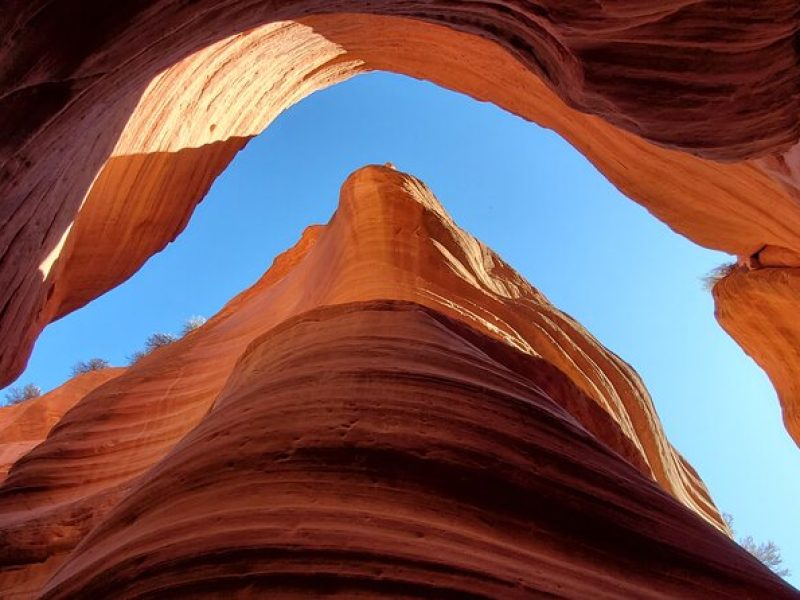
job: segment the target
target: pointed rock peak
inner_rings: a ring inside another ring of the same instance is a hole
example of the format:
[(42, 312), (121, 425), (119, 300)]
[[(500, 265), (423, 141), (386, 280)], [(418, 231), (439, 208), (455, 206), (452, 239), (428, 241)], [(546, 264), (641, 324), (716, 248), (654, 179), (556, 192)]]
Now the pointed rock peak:
[(390, 162), (385, 165), (367, 165), (358, 169), (349, 175), (343, 184), (340, 193), (340, 202), (337, 213), (370, 213), (378, 211), (385, 216), (389, 208), (400, 209), (391, 212), (407, 211), (411, 214), (418, 214), (420, 208), (433, 212), (442, 220), (455, 227), (454, 223), (440, 202), (426, 184), (413, 175), (397, 170)]
[[(346, 232), (346, 243), (360, 245), (363, 249), (357, 255), (397, 266), (415, 277), (440, 282), (445, 273), (452, 274), (475, 289), (505, 298), (517, 298), (525, 296), (544, 302), (544, 297), (521, 277), (487, 246), (457, 225), (431, 190), (425, 183), (413, 175), (380, 165), (368, 165), (353, 172), (342, 185), (339, 205), (334, 220), (338, 232)], [(449, 292), (454, 292), (451, 282)]]

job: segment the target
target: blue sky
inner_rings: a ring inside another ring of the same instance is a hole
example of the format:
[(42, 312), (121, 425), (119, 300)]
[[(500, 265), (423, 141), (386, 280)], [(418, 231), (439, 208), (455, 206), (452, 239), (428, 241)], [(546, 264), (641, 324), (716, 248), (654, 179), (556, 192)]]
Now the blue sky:
[(606, 345), (634, 366), (644, 378), (672, 443), (696, 466), (721, 510), (734, 514), (736, 533), (778, 543), (796, 586), (800, 581), (800, 452), (783, 428), (777, 398), (766, 376), (715, 323), (711, 295), (702, 288), (701, 276), (731, 257), (701, 248), (679, 236), (620, 193), (575, 150), (555, 134), (488, 105), (423, 82), (388, 74), (370, 74), (319, 92), (289, 110), (242, 151), (215, 184), (180, 238), (149, 261), (135, 277), (81, 310), (48, 327), (38, 341), (28, 367), (16, 384), (35, 382), (47, 391), (66, 380), (75, 361), (98, 356), (120, 365), (155, 331), (178, 332), (188, 316), (214, 314), (229, 298), (256, 281), (275, 255), (293, 244), (306, 224), (326, 222), (336, 207), (340, 185), (351, 171), (365, 164), (390, 162), (426, 181), (460, 225), (490, 245), (556, 304), (581, 322)]

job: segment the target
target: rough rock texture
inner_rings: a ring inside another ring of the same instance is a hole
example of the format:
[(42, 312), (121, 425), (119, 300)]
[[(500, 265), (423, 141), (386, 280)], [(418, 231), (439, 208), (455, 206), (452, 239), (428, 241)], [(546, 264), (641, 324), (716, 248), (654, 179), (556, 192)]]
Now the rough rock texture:
[[(263, 130), (277, 114), (311, 92), (366, 70), (383, 69), (420, 77), (490, 102), (561, 133), (628, 195), (674, 229), (702, 245), (746, 257), (766, 246), (778, 247), (793, 264), (800, 262), (800, 110), (800, 70), (797, 47), (800, 13), (796, 0), (774, 0), (768, 3), (667, 0), (451, 2), (289, 0), (284, 2), (143, 0), (135, 3), (83, 2), (79, 11), (68, 1), (7, 0), (0, 28), (0, 306), (0, 383), (8, 383), (22, 370), (37, 335), (48, 322), (81, 306), (125, 279), (178, 234), (213, 180), (248, 139)], [(743, 312), (725, 326), (738, 341), (763, 346), (761, 363), (779, 389), (786, 414), (796, 411), (799, 400), (779, 383), (783, 366), (768, 358), (782, 353), (766, 335), (756, 341), (736, 324), (762, 317), (761, 308), (727, 296), (721, 312)], [(775, 329), (790, 329), (797, 309), (769, 314)]]
[(344, 183), (338, 210), (328, 225), (308, 228), (296, 246), (279, 257), (263, 277), (199, 329), (148, 356), (84, 397), (39, 446), (15, 463), (0, 490), (0, 587), (9, 598), (257, 597), (528, 598), (550, 595), (573, 598), (796, 598), (800, 596), (728, 538), (718, 513), (698, 476), (667, 442), (648, 395), (635, 372), (570, 318), (559, 311), (488, 248), (456, 226), (422, 182), (385, 166), (359, 169)]

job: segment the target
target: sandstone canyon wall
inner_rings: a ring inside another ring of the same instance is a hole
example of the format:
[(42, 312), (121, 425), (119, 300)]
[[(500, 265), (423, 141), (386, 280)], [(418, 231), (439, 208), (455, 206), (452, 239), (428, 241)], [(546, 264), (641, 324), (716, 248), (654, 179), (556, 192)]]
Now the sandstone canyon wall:
[(0, 407), (0, 475), (4, 478), (11, 465), (45, 439), (54, 425), (59, 422), (65, 413), (92, 390), (125, 370), (117, 368), (108, 368), (101, 371), (95, 371), (78, 375), (59, 387), (37, 398), (11, 406)]
[[(739, 282), (715, 296), (724, 327), (769, 374), (779, 394), (789, 432), (800, 442), (797, 385), (783, 361), (797, 365), (797, 307), (791, 284), (800, 263), (800, 64), (797, 44), (800, 16), (797, 1), (627, 0), (564, 0), (452, 2), (290, 0), (282, 3), (245, 0), (146, 0), (126, 3), (6, 0), (0, 24), (0, 383), (8, 383), (22, 371), (36, 337), (46, 324), (88, 302), (124, 280), (179, 233), (212, 182), (240, 148), (285, 109), (308, 94), (362, 72), (379, 69), (420, 77), (489, 102), (560, 133), (593, 162), (619, 189), (678, 232), (703, 245), (745, 257), (760, 253), (759, 267), (775, 271), (769, 277), (742, 271)], [(768, 328), (752, 326), (768, 319)]]
[[(14, 463), (0, 489), (0, 591), (7, 598), (319, 597), (366, 598), (799, 598), (798, 594), (728, 538), (718, 512), (699, 477), (667, 441), (646, 389), (635, 372), (535, 289), (480, 241), (458, 228), (423, 182), (388, 167), (368, 166), (352, 174), (342, 187), (339, 207), (328, 225), (309, 227), (295, 247), (282, 254), (258, 282), (232, 300), (204, 326), (123, 370), (104, 371), (72, 382), (22, 408), (74, 389), (74, 403), (43, 441)], [(17, 407), (0, 412), (0, 435), (16, 422)]]

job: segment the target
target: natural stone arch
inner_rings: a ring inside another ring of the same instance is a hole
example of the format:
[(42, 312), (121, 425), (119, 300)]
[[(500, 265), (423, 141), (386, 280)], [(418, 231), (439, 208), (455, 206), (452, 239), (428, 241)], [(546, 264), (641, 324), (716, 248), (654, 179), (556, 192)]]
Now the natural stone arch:
[[(744, 256), (775, 247), (766, 266), (796, 266), (800, 248), (794, 141), (798, 138), (796, 8), (793, 2), (772, 3), (768, 12), (745, 5), (729, 8), (723, 20), (713, 3), (678, 1), (653, 8), (650, 2), (498, 3), (335, 3), (292, 2), (281, 5), (232, 1), (184, 6), (156, 0), (136, 8), (89, 4), (80, 15), (58, 5), (20, 4), (4, 31), (7, 49), (0, 78), (5, 130), (0, 280), (1, 371), (6, 383), (22, 369), (36, 336), (47, 323), (79, 307), (124, 280), (179, 233), (210, 184), (247, 140), (262, 131), (277, 114), (309, 93), (363, 71), (383, 69), (425, 79), (484, 100), (559, 132), (589, 158), (615, 185), (677, 231), (703, 245)], [(739, 305), (737, 289), (724, 284), (723, 324), (769, 372), (783, 400), (787, 425), (798, 436), (793, 382), (773, 361), (796, 357), (797, 326), (782, 307), (792, 305), (797, 269), (782, 268), (770, 282), (765, 303), (775, 300), (770, 322), (776, 334), (765, 337)], [(716, 24), (717, 39), (706, 40), (710, 22)]]

